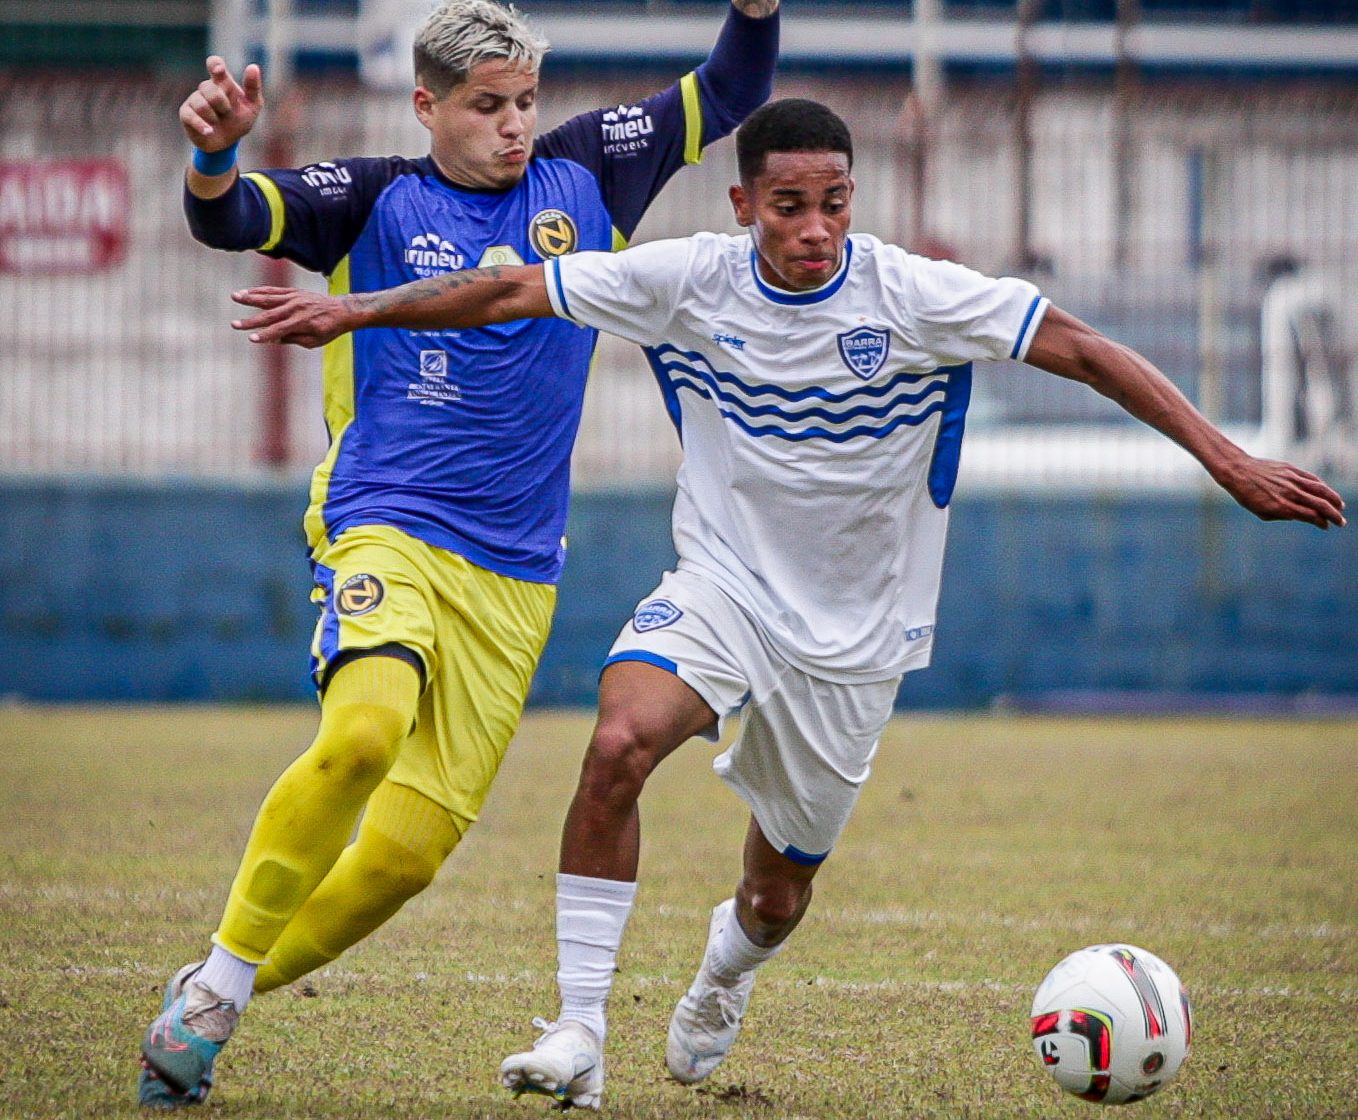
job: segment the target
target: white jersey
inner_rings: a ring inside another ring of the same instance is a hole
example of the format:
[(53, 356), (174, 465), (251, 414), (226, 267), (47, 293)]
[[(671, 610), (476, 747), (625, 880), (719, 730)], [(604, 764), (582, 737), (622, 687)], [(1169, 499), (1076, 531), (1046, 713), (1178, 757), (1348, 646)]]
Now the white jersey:
[(548, 260), (545, 280), (556, 314), (643, 345), (684, 446), (672, 524), (680, 566), (697, 569), (714, 581), (760, 624), (783, 657), (809, 674), (832, 680), (881, 680), (927, 665), (930, 658), (948, 515), (970, 389), (970, 361), (1023, 358), (1048, 304), (1030, 282), (991, 278), (956, 264), (917, 257), (868, 235), (850, 236), (839, 273), (816, 291), (792, 293), (769, 286), (757, 273), (751, 238), (702, 233), (688, 238), (653, 242), (615, 254), (584, 252)]

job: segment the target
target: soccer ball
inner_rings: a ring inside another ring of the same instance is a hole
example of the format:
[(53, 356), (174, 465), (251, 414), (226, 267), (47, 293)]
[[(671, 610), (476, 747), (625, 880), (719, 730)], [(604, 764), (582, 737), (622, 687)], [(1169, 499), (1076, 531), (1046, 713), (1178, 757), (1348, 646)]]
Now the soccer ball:
[(1191, 1049), (1192, 1025), (1189, 999), (1174, 971), (1157, 956), (1129, 944), (1106, 944), (1087, 947), (1064, 958), (1047, 975), (1036, 991), (1031, 1014), (1031, 1037), (1039, 1061), (1064, 1090), (1083, 1099), (1106, 1104), (1123, 1104), (1140, 1100), (1158, 1091), (1173, 1078)]

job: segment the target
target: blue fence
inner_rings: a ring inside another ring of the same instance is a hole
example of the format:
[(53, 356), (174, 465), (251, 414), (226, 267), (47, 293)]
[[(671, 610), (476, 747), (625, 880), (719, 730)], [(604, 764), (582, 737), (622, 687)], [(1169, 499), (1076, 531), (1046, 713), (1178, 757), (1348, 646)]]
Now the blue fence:
[[(1358, 532), (1259, 523), (1222, 498), (963, 496), (955, 503), (934, 667), (907, 677), (900, 703), (915, 708), (974, 708), (1005, 699), (1021, 706), (1111, 691), (1155, 702), (1215, 701), (1284, 707), (1329, 699), (1358, 704)], [(4, 642), (0, 694), (50, 701), (162, 700), (298, 700), (310, 696), (305, 660), (313, 619), (300, 519), (306, 495), (297, 483), (223, 487), (96, 480), (32, 480), (0, 485), (0, 638)], [(578, 495), (570, 526), (572, 547), (554, 631), (531, 695), (536, 704), (590, 704), (598, 665), (629, 610), (673, 560), (664, 492)]]

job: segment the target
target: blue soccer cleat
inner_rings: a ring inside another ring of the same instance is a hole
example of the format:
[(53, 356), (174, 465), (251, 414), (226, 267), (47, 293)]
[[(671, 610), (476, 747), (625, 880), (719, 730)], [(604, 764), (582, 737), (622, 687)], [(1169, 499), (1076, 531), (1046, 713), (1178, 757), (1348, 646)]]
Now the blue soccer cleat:
[(142, 1043), (143, 1072), (139, 1084), (139, 1101), (145, 1107), (165, 1110), (197, 1105), (205, 1100), (213, 1084), (213, 1062), (239, 1021), (239, 1013), (233, 1004), (193, 978), (201, 966), (201, 961), (182, 968), (167, 986), (162, 1012), (148, 1028)]
[[(141, 1107), (163, 1111), (167, 1111), (204, 1103), (213, 1084), (213, 1077), (210, 1069), (195, 1089), (187, 1093), (180, 1093), (172, 1089), (167, 1083), (151, 1070), (142, 1058), (138, 1087), (139, 1103)], [(178, 971), (167, 984), (164, 990), (161, 1011), (166, 1011), (182, 992), (185, 981), (202, 967), (203, 962), (199, 961), (185, 966)]]
[(187, 1093), (178, 1093), (147, 1067), (143, 1059), (138, 1088), (139, 1105), (144, 1108), (161, 1111), (168, 1111), (200, 1104), (206, 1100), (213, 1084), (213, 1076), (210, 1068), (196, 1088)]

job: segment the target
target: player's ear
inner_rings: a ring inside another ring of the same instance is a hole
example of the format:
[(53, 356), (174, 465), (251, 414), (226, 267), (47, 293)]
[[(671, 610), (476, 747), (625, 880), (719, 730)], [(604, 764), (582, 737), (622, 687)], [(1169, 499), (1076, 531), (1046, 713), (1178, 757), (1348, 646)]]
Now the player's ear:
[(431, 127), (434, 106), (437, 100), (434, 94), (426, 87), (420, 85), (415, 88), (412, 94), (412, 102), (416, 116), (426, 128)]
[(753, 212), (749, 197), (743, 185), (735, 184), (730, 187), (728, 192), (737, 223), (743, 227), (748, 227), (754, 224)]

